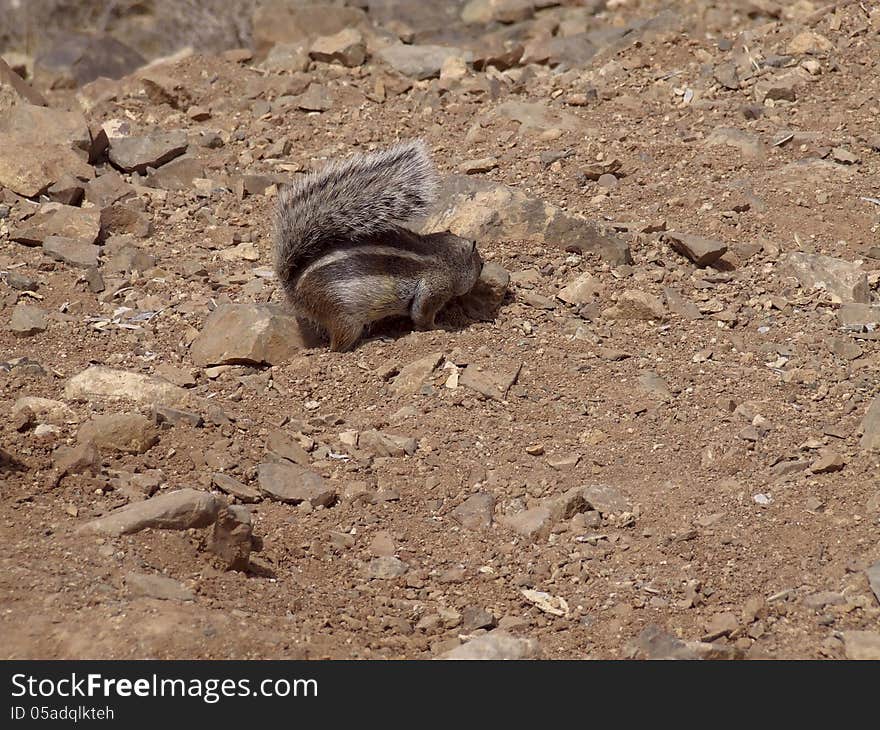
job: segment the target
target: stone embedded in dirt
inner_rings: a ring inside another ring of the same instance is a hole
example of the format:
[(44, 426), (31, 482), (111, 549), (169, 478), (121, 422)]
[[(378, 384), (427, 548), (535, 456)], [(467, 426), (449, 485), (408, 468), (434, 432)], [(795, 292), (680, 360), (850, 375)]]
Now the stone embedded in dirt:
[(262, 499), (262, 495), (258, 490), (235, 479), (225, 474), (215, 472), (212, 476), (212, 483), (218, 489), (234, 497), (244, 503), (253, 503), (258, 502)]
[(711, 146), (723, 145), (738, 149), (745, 157), (756, 158), (766, 156), (766, 146), (756, 136), (738, 129), (727, 127), (718, 127), (706, 139), (706, 145)]
[(151, 170), (147, 177), (146, 184), (151, 187), (160, 188), (164, 190), (189, 191), (194, 187), (194, 180), (205, 177), (205, 162), (193, 155), (186, 154), (175, 159), (156, 170)]
[(81, 202), (83, 198), (86, 184), (71, 175), (65, 173), (58, 181), (48, 188), (46, 192), (50, 201), (69, 206), (78, 206)]
[(124, 400), (146, 405), (161, 404), (174, 405), (184, 402), (187, 398), (187, 391), (163, 379), (132, 372), (119, 370), (93, 365), (69, 379), (63, 391), (66, 399), (90, 401), (105, 398), (112, 400)]
[(315, 111), (322, 112), (331, 109), (333, 105), (333, 100), (329, 90), (325, 85), (315, 83), (311, 83), (305, 91), (297, 97), (297, 107), (306, 111)]
[(252, 36), (254, 45), (258, 54), (263, 55), (274, 43), (287, 43), (306, 40), (322, 36), (329, 36), (351, 27), (362, 25), (366, 18), (364, 11), (359, 8), (342, 6), (329, 3), (294, 4), (283, 0), (273, 0), (258, 4), (252, 15)]
[(362, 66), (366, 59), (366, 45), (362, 34), (355, 28), (346, 28), (333, 35), (320, 37), (315, 40), (310, 48), (309, 55), (312, 59), (320, 62), (340, 64), (347, 67)]
[(862, 421), (861, 425), (862, 435), (860, 441), (860, 448), (864, 450), (880, 450), (880, 396), (876, 396), (872, 401)]
[(701, 637), (701, 641), (706, 642), (712, 642), (724, 636), (728, 636), (736, 631), (739, 625), (736, 615), (731, 612), (722, 612), (713, 615), (709, 620), (706, 626), (706, 633)]
[(129, 183), (115, 170), (110, 169), (87, 183), (85, 187), (85, 200), (92, 203), (100, 210), (115, 203), (134, 196), (135, 192), (134, 187)]
[(542, 505), (509, 515), (502, 516), (499, 521), (504, 525), (522, 537), (535, 540), (546, 538), (555, 522), (552, 517), (550, 508)]
[(852, 660), (871, 660), (875, 661), (880, 660), (880, 632), (861, 630), (843, 631), (844, 649), (846, 658)]
[(450, 660), (523, 660), (540, 658), (541, 654), (538, 642), (533, 639), (526, 639), (515, 637), (503, 631), (496, 629), (486, 634), (472, 639), (440, 655), (437, 659)]
[(91, 137), (88, 125), (82, 113), (30, 104), (18, 104), (0, 115), (0, 135), (28, 136), (32, 139), (49, 141), (54, 144), (61, 143), (83, 151), (83, 159), (91, 144)]
[(181, 530), (207, 527), (215, 522), (224, 502), (208, 492), (187, 488), (162, 494), (143, 501), (128, 505), (82, 525), (79, 531), (114, 536), (134, 533), (147, 528)]
[[(0, 57), (0, 100), (8, 96), (13, 97), (13, 106), (21, 101), (40, 106), (48, 106), (47, 102), (43, 96), (29, 84), (13, 69), (9, 65), (6, 60)], [(4, 108), (0, 104), (0, 109)]]
[(833, 43), (826, 37), (812, 31), (803, 31), (792, 38), (789, 42), (786, 49), (787, 53), (794, 55), (800, 55), (810, 53), (816, 54), (831, 51), (834, 47)]
[(673, 393), (664, 378), (652, 371), (645, 371), (639, 374), (637, 381), (641, 389), (647, 393), (663, 401), (670, 401), (673, 397)]
[(486, 173), (498, 167), (498, 160), (494, 157), (488, 157), (484, 158), (467, 160), (458, 165), (458, 172), (469, 175)]
[(791, 252), (782, 260), (782, 273), (794, 276), (803, 287), (812, 289), (817, 288), (822, 289), (839, 298), (842, 303), (853, 302), (867, 304), (871, 301), (867, 275), (858, 265), (841, 259), (815, 254)]
[(191, 345), (190, 354), (194, 364), (200, 367), (225, 364), (276, 365), (290, 360), (305, 344), (296, 317), (277, 305), (259, 304), (227, 304), (218, 307), (206, 320), (200, 333)]
[(609, 485), (591, 485), (581, 489), (581, 493), (585, 500), (603, 515), (612, 514), (618, 514), (631, 511), (632, 507), (628, 498), (618, 489)]
[(145, 173), (148, 167), (156, 168), (185, 153), (188, 145), (185, 131), (179, 130), (165, 132), (159, 132), (146, 136), (137, 136), (117, 137), (111, 139), (108, 154), (110, 161), (118, 168), (125, 172), (134, 172)]
[(43, 242), (42, 249), (43, 253), (53, 259), (77, 268), (94, 268), (98, 266), (101, 251), (100, 247), (78, 239), (60, 236), (48, 236)]
[(94, 170), (79, 152), (73, 149), (70, 144), (47, 137), (39, 137), (26, 132), (4, 135), (4, 144), (0, 146), (0, 187), (5, 188), (25, 197), (34, 197), (44, 192), (52, 185), (67, 174), (86, 181), (94, 176)]
[(736, 64), (731, 62), (725, 62), (715, 66), (713, 73), (715, 80), (725, 88), (731, 90), (738, 90), (740, 86), (740, 81)]
[(452, 511), (451, 515), (453, 519), (467, 529), (476, 531), (488, 529), (492, 525), (494, 517), (495, 499), (493, 495), (485, 492), (477, 492), (469, 497)]
[(446, 59), (450, 57), (462, 57), (468, 58), (472, 55), (454, 47), (434, 45), (390, 45), (378, 51), (377, 56), (388, 65), (402, 75), (418, 80), (422, 80), (439, 77), (441, 69)]
[(109, 34), (66, 32), (55, 38), (51, 44), (46, 44), (35, 59), (35, 76), (45, 84), (57, 88), (70, 88), (84, 85), (99, 78), (120, 79), (144, 65), (146, 61), (140, 53)]
[(143, 597), (175, 601), (195, 601), (195, 594), (178, 581), (172, 579), (165, 576), (139, 573), (129, 573), (125, 579), (125, 583), (133, 597)]
[(550, 107), (542, 102), (508, 101), (498, 106), (491, 112), (492, 116), (515, 121), (520, 123), (520, 134), (540, 134), (551, 128), (556, 129), (577, 132), (583, 129), (584, 123), (579, 117)]
[(821, 451), (818, 458), (811, 463), (810, 470), (814, 473), (819, 474), (826, 473), (830, 473), (842, 470), (845, 466), (845, 462), (842, 456), (834, 450), (826, 449)]
[(866, 575), (871, 589), (878, 603), (880, 603), (880, 561), (877, 561), (867, 568)]
[(607, 319), (622, 320), (661, 320), (665, 318), (666, 312), (664, 305), (658, 298), (650, 294), (638, 290), (628, 289), (619, 295), (616, 305), (606, 310), (601, 314)]
[(483, 321), (491, 321), (496, 315), (506, 296), (510, 280), (510, 275), (505, 269), (495, 262), (486, 262), (483, 267), (476, 283), (469, 293), (457, 299), (465, 314), (470, 318)]
[(151, 232), (151, 216), (144, 212), (139, 211), (135, 207), (121, 203), (116, 203), (101, 209), (101, 227), (104, 234), (108, 236), (115, 235), (130, 235), (142, 238), (148, 237)]
[(92, 442), (81, 442), (72, 447), (61, 445), (53, 453), (54, 484), (58, 484), (64, 476), (89, 472), (96, 475), (101, 469), (101, 457), (98, 449)]
[(844, 303), (839, 307), (837, 315), (838, 322), (841, 327), (848, 330), (860, 332), (870, 328), (872, 329), (880, 325), (880, 306), (875, 305), (852, 303)]
[(414, 454), (417, 448), (417, 441), (413, 438), (394, 435), (374, 430), (368, 430), (359, 434), (358, 447), (361, 450), (378, 457), (401, 457)]
[(674, 289), (666, 287), (664, 290), (664, 297), (666, 305), (671, 313), (675, 314), (690, 320), (700, 319), (702, 315), (697, 305), (693, 302), (686, 298), (678, 291)]
[(422, 230), (426, 232), (448, 230), (457, 235), (474, 240), (521, 239), (554, 246), (568, 251), (597, 253), (612, 264), (621, 264), (630, 262), (629, 245), (597, 224), (569, 214), (554, 206), (541, 200), (529, 197), (519, 190), (482, 178), (464, 175), (452, 175), (444, 179), (436, 211), (425, 223)]
[(12, 333), (20, 337), (26, 337), (41, 333), (47, 329), (47, 322), (46, 313), (43, 309), (36, 306), (19, 302), (13, 309), (9, 324), (9, 328)]
[(489, 371), (480, 369), (475, 364), (469, 364), (460, 375), (459, 384), (484, 395), (485, 397), (497, 400), (504, 400), (509, 390), (515, 383), (522, 368), (522, 364), (502, 372)]
[(419, 392), (426, 379), (430, 376), (442, 360), (443, 356), (442, 352), (434, 352), (408, 364), (402, 368), (391, 384), (391, 389), (398, 394), (414, 394)]
[(829, 154), (830, 158), (839, 164), (848, 165), (858, 164), (861, 160), (858, 156), (846, 149), (841, 147), (834, 147)]
[(187, 424), (195, 428), (201, 427), (205, 422), (201, 414), (186, 410), (159, 405), (154, 405), (152, 409), (153, 416), (158, 424), (168, 424), (172, 426)]
[(31, 275), (24, 271), (18, 270), (9, 270), (6, 275), (6, 282), (13, 290), (20, 291), (36, 291), (39, 286), (39, 281)]
[(59, 426), (78, 422), (79, 419), (74, 411), (66, 404), (60, 401), (34, 396), (22, 396), (15, 401), (12, 408), (13, 416), (21, 409), (29, 409), (41, 423), (48, 423)]
[(310, 462), (310, 458), (308, 453), (299, 443), (286, 433), (280, 430), (273, 430), (269, 435), (267, 441), (267, 450), (281, 458), (286, 460), (306, 467)]
[(380, 556), (372, 559), (368, 565), (368, 576), (373, 579), (394, 579), (402, 576), (407, 573), (409, 568), (407, 564), (401, 560), (393, 556)]
[(586, 272), (577, 277), (558, 292), (556, 296), (565, 303), (577, 306), (581, 306), (593, 302), (595, 298), (599, 296), (604, 292), (604, 288), (599, 280), (590, 273)]
[(79, 442), (92, 441), (99, 449), (136, 454), (144, 453), (158, 443), (159, 439), (158, 429), (153, 421), (138, 413), (120, 413), (94, 416), (80, 427), (77, 435)]
[(732, 647), (716, 643), (685, 641), (655, 625), (651, 625), (642, 630), (634, 643), (633, 647), (638, 658), (657, 660), (696, 660), (733, 659), (737, 657), (737, 651)]
[(260, 63), (260, 67), (267, 71), (275, 72), (298, 73), (307, 71), (310, 63), (307, 45), (302, 42), (295, 43), (278, 43), (273, 46), (264, 60)]
[(266, 462), (258, 465), (258, 483), (263, 494), (274, 500), (291, 504), (298, 504), (307, 500), (314, 508), (320, 505), (326, 507), (332, 506), (337, 500), (337, 491), (318, 474), (293, 463), (286, 461), (282, 462)]
[(101, 232), (101, 218), (100, 211), (93, 209), (87, 209), (51, 203), (41, 207), (40, 211), (26, 221), (22, 226), (12, 233), (11, 238), (26, 245), (39, 245), (51, 236), (75, 239), (81, 243), (92, 244), (96, 242)]
[(727, 252), (728, 248), (726, 244), (720, 241), (693, 235), (670, 231), (663, 235), (669, 242), (673, 249), (684, 255), (700, 267), (709, 266), (716, 262)]
[(756, 100), (761, 103), (768, 99), (774, 101), (778, 100), (792, 102), (797, 101), (797, 88), (801, 82), (794, 73), (769, 76), (769, 78), (765, 77), (760, 80), (756, 83), (754, 88)]
[(467, 606), (462, 609), (461, 614), (462, 629), (466, 633), (471, 633), (480, 629), (491, 630), (497, 625), (497, 619), (491, 612), (480, 606)]
[(221, 508), (213, 529), (209, 549), (223, 561), (229, 570), (245, 571), (248, 567), (250, 555), (253, 548), (253, 523), (250, 511), (245, 507), (238, 505), (232, 505)]

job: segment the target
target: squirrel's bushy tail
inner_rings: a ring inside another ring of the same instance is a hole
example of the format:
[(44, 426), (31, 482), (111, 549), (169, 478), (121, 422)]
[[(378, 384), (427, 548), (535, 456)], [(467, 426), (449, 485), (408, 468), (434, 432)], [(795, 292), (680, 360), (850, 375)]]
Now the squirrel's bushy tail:
[(319, 172), (307, 175), (280, 191), (275, 233), (275, 268), (281, 281), (286, 284), (305, 262), (316, 257), (329, 246), (347, 241), (358, 241), (390, 229), (427, 213), (434, 199), (436, 187), (436, 174), (423, 142), (416, 140), (398, 144), (386, 150), (358, 155), (330, 164)]

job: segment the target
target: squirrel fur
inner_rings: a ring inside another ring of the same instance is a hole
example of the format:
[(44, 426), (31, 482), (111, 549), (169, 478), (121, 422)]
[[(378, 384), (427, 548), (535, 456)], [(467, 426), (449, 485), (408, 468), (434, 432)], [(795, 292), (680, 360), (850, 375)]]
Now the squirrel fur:
[(437, 312), (452, 298), (469, 292), (481, 273), (482, 261), (474, 242), (447, 232), (422, 235), (403, 227), (405, 223), (430, 211), (437, 184), (436, 174), (421, 140), (402, 143), (383, 151), (356, 155), (301, 178), (280, 191), (275, 224), (275, 270), (295, 313), (322, 326), (329, 333), (331, 350), (347, 351), (357, 343), (366, 325), (387, 317), (408, 315), (418, 329), (433, 329)]

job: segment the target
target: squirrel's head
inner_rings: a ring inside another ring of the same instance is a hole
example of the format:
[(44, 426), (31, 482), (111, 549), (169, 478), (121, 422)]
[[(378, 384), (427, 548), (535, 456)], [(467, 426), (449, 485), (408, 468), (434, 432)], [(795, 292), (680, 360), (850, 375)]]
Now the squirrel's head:
[(462, 263), (459, 270), (463, 273), (459, 280), (456, 295), (463, 295), (469, 292), (479, 278), (483, 265), (483, 261), (478, 250), (476, 241), (463, 238), (459, 238), (458, 241), (460, 262)]

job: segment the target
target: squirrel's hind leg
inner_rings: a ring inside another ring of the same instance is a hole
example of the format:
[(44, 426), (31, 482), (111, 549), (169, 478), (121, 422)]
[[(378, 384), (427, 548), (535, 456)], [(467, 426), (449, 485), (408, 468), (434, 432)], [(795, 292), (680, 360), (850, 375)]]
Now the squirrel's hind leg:
[(352, 323), (335, 323), (327, 328), (330, 336), (330, 350), (338, 352), (343, 352), (351, 350), (360, 338), (363, 332), (363, 324), (358, 322)]
[(438, 312), (448, 300), (448, 295), (444, 292), (432, 291), (423, 279), (419, 284), (410, 306), (410, 316), (416, 328), (420, 330), (431, 330), (435, 328), (435, 318)]

